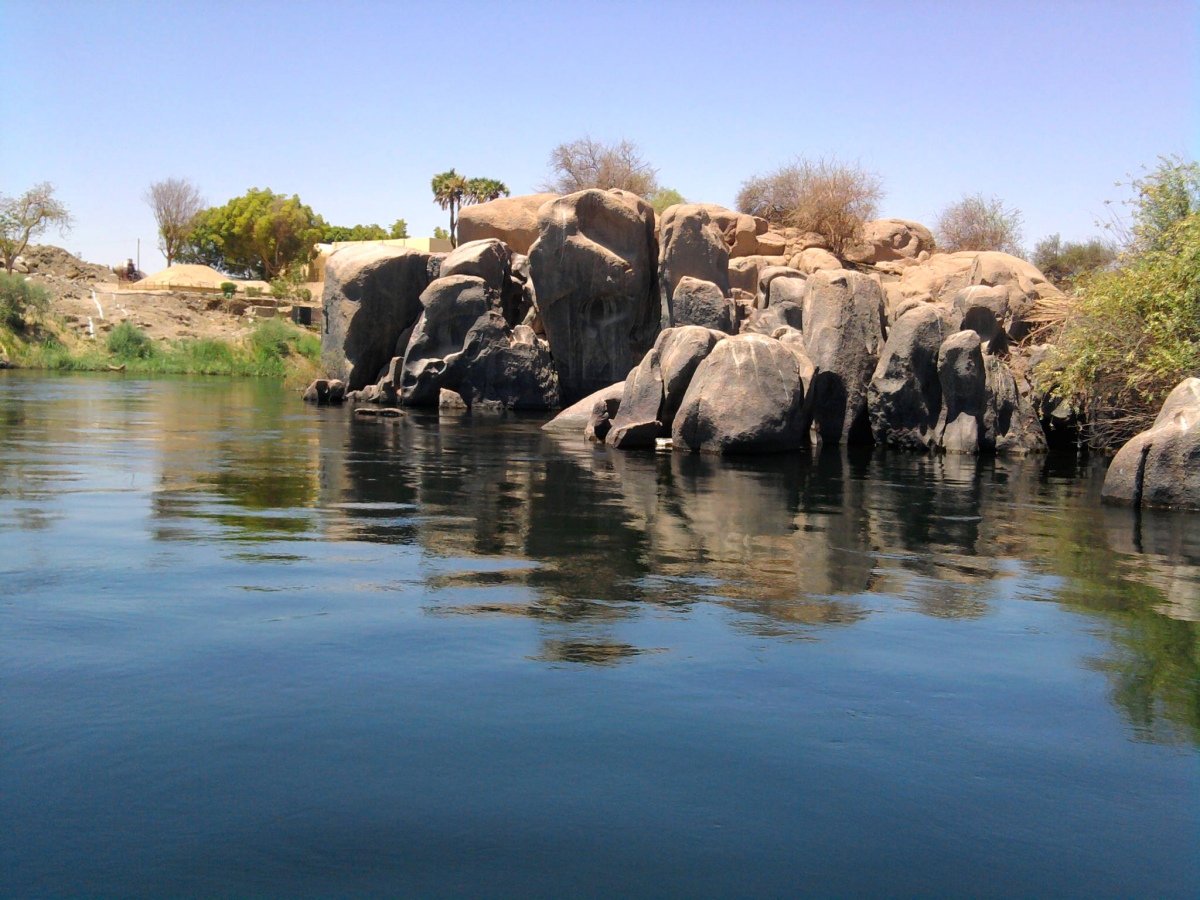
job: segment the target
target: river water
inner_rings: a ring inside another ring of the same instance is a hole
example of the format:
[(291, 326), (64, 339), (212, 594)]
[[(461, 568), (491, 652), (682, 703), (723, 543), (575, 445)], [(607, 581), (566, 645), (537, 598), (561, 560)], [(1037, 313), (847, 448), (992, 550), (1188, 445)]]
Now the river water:
[(382, 423), (309, 406), (274, 382), (6, 374), (0, 384), (0, 896), (242, 897), (359, 896), (1198, 896), (1200, 882), (1200, 516), (1107, 509), (1097, 501), (1104, 468), (1058, 459), (1007, 461), (843, 453), (727, 461), (676, 454), (621, 454), (539, 431), (540, 418), (507, 414), (416, 414)]

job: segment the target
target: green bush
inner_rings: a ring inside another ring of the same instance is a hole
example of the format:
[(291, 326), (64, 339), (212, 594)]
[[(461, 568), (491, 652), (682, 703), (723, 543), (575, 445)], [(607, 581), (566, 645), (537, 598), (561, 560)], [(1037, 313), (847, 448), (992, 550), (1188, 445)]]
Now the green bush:
[(228, 299), (233, 297), (236, 291), (236, 284), (232, 282), (227, 281), (220, 284), (220, 289), (223, 295)]
[(1103, 241), (1094, 238), (1085, 243), (1075, 242), (1063, 242), (1058, 233), (1037, 242), (1031, 261), (1051, 282), (1061, 289), (1069, 290), (1085, 275), (1112, 265), (1117, 257), (1114, 250)]
[(126, 320), (118, 324), (109, 334), (106, 341), (106, 348), (110, 354), (122, 360), (149, 359), (155, 355), (155, 348), (153, 340), (145, 332)]
[(1091, 430), (1090, 443), (1101, 448), (1116, 447), (1149, 425), (1167, 394), (1185, 377), (1200, 376), (1200, 211), (1156, 233), (1156, 248), (1131, 255), (1122, 267), (1113, 271), (1100, 271), (1084, 279), (1066, 310), (1053, 352), (1038, 374), (1049, 388), (1084, 411)]
[(262, 288), (257, 286), (251, 286), (246, 288), (245, 294), (249, 298), (259, 298), (262, 294)]
[(26, 281), (24, 277), (19, 275), (11, 275), (0, 271), (0, 324), (19, 331), (24, 329), (27, 315), (31, 313), (43, 313), (49, 308), (49, 293), (39, 285)]

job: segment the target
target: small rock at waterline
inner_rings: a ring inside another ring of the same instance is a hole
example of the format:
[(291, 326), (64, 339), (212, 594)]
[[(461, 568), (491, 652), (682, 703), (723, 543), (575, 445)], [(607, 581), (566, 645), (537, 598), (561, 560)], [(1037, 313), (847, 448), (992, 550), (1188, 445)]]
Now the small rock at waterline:
[(402, 410), (394, 407), (359, 407), (354, 410), (355, 416), (386, 418), (397, 418), (403, 416)]

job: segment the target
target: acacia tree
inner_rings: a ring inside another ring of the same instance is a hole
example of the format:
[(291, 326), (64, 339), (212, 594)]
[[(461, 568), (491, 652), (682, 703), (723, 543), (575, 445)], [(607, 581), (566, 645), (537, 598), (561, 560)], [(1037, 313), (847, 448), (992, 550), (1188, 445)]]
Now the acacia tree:
[(1022, 218), (1020, 210), (1007, 208), (1003, 201), (994, 197), (989, 199), (980, 194), (971, 196), (965, 196), (959, 201), (948, 206), (939, 214), (935, 230), (938, 248), (946, 252), (969, 251), (998, 251), (1021, 256)]
[(172, 265), (184, 247), (194, 226), (196, 217), (205, 206), (205, 202), (195, 185), (183, 178), (168, 178), (151, 184), (144, 195), (145, 202), (150, 206), (157, 225), (159, 238), (158, 247), (165, 257), (168, 266)]
[(657, 170), (647, 163), (637, 145), (627, 140), (607, 144), (586, 136), (575, 141), (559, 145), (552, 150), (549, 161), (550, 178), (543, 186), (544, 190), (565, 194), (592, 188), (605, 190), (620, 189), (629, 191), (649, 200), (659, 189)]
[(486, 202), (509, 195), (509, 190), (503, 182), (493, 179), (483, 177), (468, 179), (458, 173), (453, 169), (434, 176), (431, 183), (435, 203), (445, 210), (449, 209), (450, 217), (449, 238), (453, 246), (457, 247), (457, 234), (458, 212), (462, 206)]
[(181, 260), (208, 264), (230, 275), (274, 279), (285, 273), (290, 267), (309, 262), (316, 244), (323, 238), (326, 223), (295, 195), (289, 196), (253, 188), (244, 195), (233, 199), (223, 206), (204, 210), (197, 216), (185, 250), (180, 255)]
[(34, 237), (38, 237), (51, 227), (55, 227), (61, 234), (65, 234), (73, 224), (73, 220), (66, 206), (54, 196), (54, 186), (47, 181), (34, 186), (18, 197), (7, 197), (0, 194), (0, 252), (6, 272), (11, 275), (17, 258), (21, 255)]
[(833, 157), (814, 159), (800, 158), (765, 175), (752, 177), (743, 182), (736, 199), (737, 208), (741, 212), (765, 218), (775, 224), (794, 227), (802, 231), (820, 233), (833, 253), (840, 256), (844, 248), (858, 240), (864, 221), (875, 217), (879, 201), (884, 194), (882, 179), (857, 164), (845, 163)]

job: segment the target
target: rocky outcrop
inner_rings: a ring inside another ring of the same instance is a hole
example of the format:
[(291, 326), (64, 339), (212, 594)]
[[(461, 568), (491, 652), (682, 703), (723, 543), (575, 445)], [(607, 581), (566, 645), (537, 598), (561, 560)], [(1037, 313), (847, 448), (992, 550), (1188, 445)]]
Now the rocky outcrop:
[(891, 328), (867, 392), (868, 413), (874, 440), (883, 445), (912, 450), (929, 450), (935, 446), (936, 431), (942, 407), (942, 393), (938, 370), (939, 351), (950, 330), (941, 311), (931, 305), (922, 305), (901, 316)]
[(807, 275), (824, 270), (836, 270), (844, 268), (841, 261), (829, 251), (821, 248), (808, 248), (797, 253), (790, 261), (789, 266)]
[(735, 333), (736, 313), (733, 300), (723, 295), (719, 285), (685, 275), (679, 281), (674, 291), (672, 317), (675, 326), (696, 325), (730, 334)]
[(680, 204), (666, 209), (659, 223), (658, 281), (660, 296), (660, 326), (666, 328), (679, 324), (703, 324), (676, 315), (674, 298), (682, 278), (689, 277), (713, 284), (723, 298), (729, 295), (729, 252), (720, 230), (713, 224), (705, 207), (698, 204)]
[(430, 281), (429, 269), (430, 255), (410, 248), (370, 244), (342, 247), (328, 258), (323, 298), (324, 328), (322, 343), (322, 365), (327, 375), (346, 382), (348, 391), (358, 390), (375, 381), (392, 358), (403, 351), (397, 344), (408, 333), (422, 312), (420, 297)]
[(539, 236), (529, 253), (537, 301), (560, 381), (564, 400), (571, 402), (622, 379), (652, 345), (660, 324), (658, 296), (655, 287), (658, 257), (652, 209), (637, 196), (623, 191), (587, 190), (556, 199), (540, 208), (538, 218)]
[(823, 443), (850, 444), (870, 443), (872, 439), (867, 407), (867, 388), (873, 377), (884, 345), (885, 327), (883, 296), (878, 283), (871, 277), (849, 270), (816, 272), (810, 277), (803, 309), (803, 328), (808, 356), (816, 367), (810, 401), (814, 427)]
[(489, 305), (499, 310), (510, 325), (520, 324), (525, 296), (523, 279), (513, 272), (514, 256), (509, 246), (497, 239), (492, 238), (464, 243), (440, 260), (439, 277), (444, 278), (457, 275), (469, 275), (482, 278), (489, 293)]
[(988, 453), (1019, 454), (1045, 450), (1045, 438), (1031, 403), (1019, 390), (1014, 377), (1005, 363), (996, 357), (984, 354), (980, 337), (975, 331), (960, 331), (947, 338), (939, 351), (938, 372), (943, 398), (943, 406), (937, 427), (936, 446), (944, 452), (970, 454)]
[(1107, 502), (1146, 507), (1200, 509), (1200, 378), (1189, 378), (1179, 384), (1167, 398), (1150, 429), (1139, 434), (1123, 446), (1111, 463), (1104, 482), (1102, 496)]
[(607, 441), (611, 445), (620, 449), (654, 448), (657, 438), (669, 436), (679, 406), (697, 368), (724, 334), (698, 326), (684, 326), (663, 331), (653, 347), (628, 377)]
[(805, 275), (796, 269), (784, 266), (772, 266), (760, 269), (755, 302), (757, 308), (767, 308), (773, 302), (802, 302), (804, 294), (807, 288)]
[(463, 207), (459, 213), (458, 236), (460, 243), (492, 238), (502, 241), (515, 253), (526, 254), (538, 236), (538, 211), (544, 204), (557, 199), (558, 195), (553, 193), (539, 193), (525, 196), (500, 198), (486, 203)]
[(913, 221), (892, 218), (869, 221), (864, 225), (860, 241), (846, 250), (847, 261), (871, 265), (898, 260), (916, 260), (921, 253), (932, 253), (935, 247), (934, 237), (928, 228)]
[(761, 227), (755, 217), (728, 209), (718, 204), (695, 204), (707, 213), (711, 221), (721, 234), (731, 258), (747, 257), (758, 253), (758, 240)]
[(509, 408), (546, 409), (562, 405), (558, 384), (547, 344), (525, 325), (511, 326), (501, 309), (504, 280), (507, 276), (502, 267), (490, 272), (491, 281), (477, 275), (453, 274), (434, 281), (420, 297), (424, 310), (415, 328), (394, 385), (403, 404), (411, 406), (438, 406), (443, 390), (456, 392), (467, 405), (493, 404)]
[(756, 294), (759, 280), (760, 272), (770, 267), (783, 267), (788, 265), (788, 259), (782, 256), (774, 257), (754, 255), (730, 260), (728, 273), (730, 288), (744, 291), (752, 296)]
[(802, 370), (805, 355), (798, 346), (756, 334), (742, 334), (719, 341), (695, 371), (674, 421), (672, 436), (676, 448), (721, 454), (776, 452), (800, 449), (807, 444), (807, 428)]

